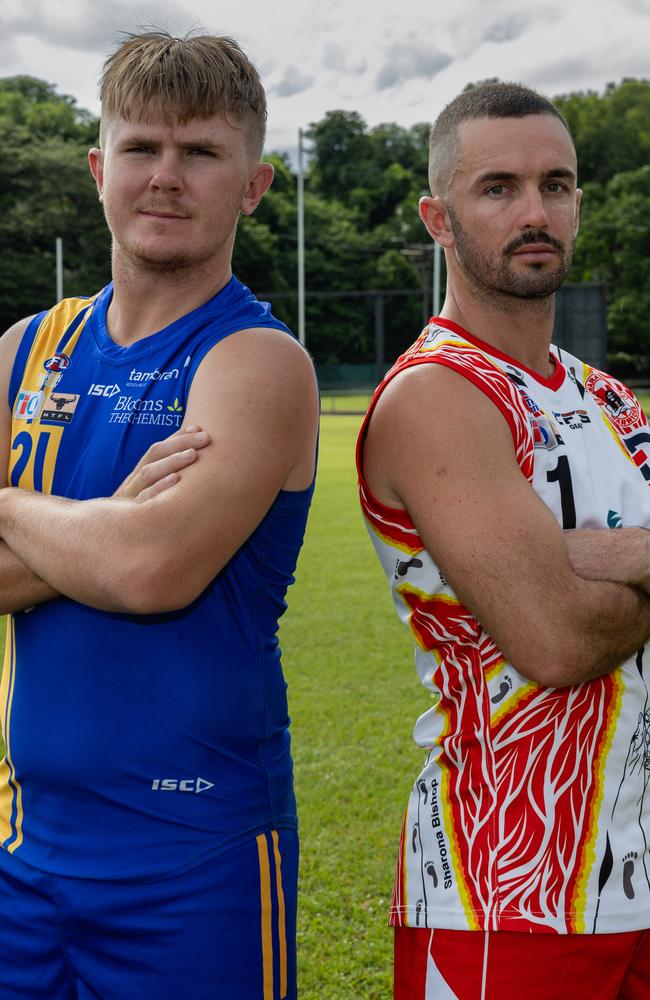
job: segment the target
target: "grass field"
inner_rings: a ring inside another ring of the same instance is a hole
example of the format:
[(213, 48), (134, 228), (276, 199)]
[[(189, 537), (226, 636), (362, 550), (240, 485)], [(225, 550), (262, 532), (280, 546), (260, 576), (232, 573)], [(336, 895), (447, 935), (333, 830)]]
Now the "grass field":
[(301, 891), (299, 915), (299, 980), (301, 1000), (384, 1000), (390, 996), (392, 935), (386, 925), (402, 816), (409, 789), (425, 754), (412, 744), (410, 733), (416, 717), (427, 705), (426, 694), (417, 682), (410, 640), (394, 615), (385, 582), (359, 514), (353, 449), (360, 417), (323, 416), (318, 483), (308, 529), (281, 634), (289, 693), (301, 835)]
[(336, 393), (332, 392), (321, 392), (321, 414), (324, 415), (335, 413), (340, 414), (363, 414), (367, 409), (373, 392), (369, 390), (366, 392), (340, 392)]
[(361, 520), (357, 500), (353, 448), (360, 417), (323, 415), (318, 483), (306, 537), (281, 634), (289, 693), (301, 834), (301, 889), (299, 919), (299, 979), (301, 1000), (384, 1000), (390, 996), (392, 934), (386, 926), (401, 820), (409, 789), (424, 755), (411, 742), (410, 733), (415, 717), (427, 707), (427, 696), (416, 680), (410, 641), (394, 615), (388, 591)]

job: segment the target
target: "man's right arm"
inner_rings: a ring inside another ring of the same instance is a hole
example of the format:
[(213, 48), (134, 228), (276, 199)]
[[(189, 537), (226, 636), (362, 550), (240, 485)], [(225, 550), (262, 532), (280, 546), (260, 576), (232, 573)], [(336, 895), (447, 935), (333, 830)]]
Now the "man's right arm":
[[(168, 438), (154, 444), (117, 490), (115, 496), (142, 501), (151, 499), (178, 482), (181, 471), (195, 461), (199, 450), (209, 443), (209, 436), (195, 425), (180, 430)], [(0, 615), (17, 612), (30, 608), (59, 596), (58, 592), (34, 573), (18, 558), (4, 541), (0, 540)], [(31, 316), (13, 325), (0, 339), (0, 488), (8, 486), (8, 470), (11, 441), (11, 412), (8, 399), (10, 377), (18, 347), (31, 318)]]
[[(383, 393), (372, 416), (364, 450), (364, 474), (371, 491), (385, 504), (407, 509), (425, 546), (457, 594), (521, 674), (538, 683), (558, 687), (577, 683), (605, 674), (638, 649), (650, 636), (650, 599), (637, 588), (621, 583), (584, 579), (571, 568), (564, 534), (551, 512), (533, 490), (516, 463), (512, 438), (507, 422), (490, 400), (464, 377), (439, 365), (420, 365), (398, 375)], [(640, 555), (636, 562), (650, 561), (645, 532), (639, 534)]]
[[(22, 610), (51, 599), (58, 595), (51, 587), (28, 569), (13, 553), (4, 541), (0, 541), (0, 614)], [(8, 400), (9, 383), (16, 354), (23, 335), (32, 317), (28, 317), (14, 324), (0, 339), (0, 487), (8, 486), (8, 468), (11, 443), (11, 413)]]

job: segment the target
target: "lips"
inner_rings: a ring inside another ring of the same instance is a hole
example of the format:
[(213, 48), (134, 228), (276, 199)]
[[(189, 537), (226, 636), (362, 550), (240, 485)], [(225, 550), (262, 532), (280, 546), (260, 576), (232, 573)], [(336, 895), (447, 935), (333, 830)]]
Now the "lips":
[(182, 220), (190, 217), (181, 213), (149, 208), (151, 209), (141, 209), (140, 214), (148, 215), (148, 216), (159, 219)]
[(557, 253), (557, 250), (552, 246), (547, 243), (541, 243), (537, 244), (527, 244), (519, 248), (513, 252), (513, 255), (552, 255)]

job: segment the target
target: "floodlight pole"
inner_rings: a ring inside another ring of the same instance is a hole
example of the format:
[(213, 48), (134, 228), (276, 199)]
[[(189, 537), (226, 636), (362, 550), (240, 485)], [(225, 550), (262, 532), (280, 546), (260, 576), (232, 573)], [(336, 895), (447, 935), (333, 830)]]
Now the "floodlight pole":
[(63, 242), (61, 237), (56, 237), (55, 242), (56, 277), (56, 301), (59, 302), (63, 299)]
[(305, 345), (305, 256), (304, 233), (304, 180), (303, 157), (303, 134), (302, 129), (298, 129), (298, 161), (297, 184), (297, 217), (298, 239), (298, 333), (300, 345)]
[(434, 240), (433, 253), (433, 282), (432, 286), (433, 290), (433, 316), (440, 316), (440, 305), (441, 291), (440, 287), (441, 279), (441, 262), (442, 248), (438, 242)]

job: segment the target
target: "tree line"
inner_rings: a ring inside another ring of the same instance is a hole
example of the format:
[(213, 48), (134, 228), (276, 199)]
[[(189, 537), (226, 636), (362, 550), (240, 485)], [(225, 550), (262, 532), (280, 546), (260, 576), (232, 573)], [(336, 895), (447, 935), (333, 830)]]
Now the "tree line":
[[(357, 112), (334, 110), (310, 126), (306, 134), (309, 153), (305, 189), (305, 219), (308, 346), (318, 363), (368, 362), (374, 360), (373, 290), (400, 293), (384, 298), (388, 360), (414, 339), (431, 301), (431, 243), (417, 215), (417, 200), (427, 189), (428, 122), (405, 128), (391, 122), (370, 128)], [(53, 303), (55, 296), (55, 236), (64, 240), (64, 295), (92, 294), (110, 279), (110, 242), (86, 162), (87, 148), (97, 143), (98, 120), (53, 86), (32, 76), (0, 78), (0, 323), (3, 329), (19, 318)], [(591, 91), (568, 94), (553, 99), (569, 123), (575, 141), (584, 196), (581, 229), (568, 281), (602, 281), (608, 307), (608, 348), (612, 365), (626, 376), (650, 374), (650, 80), (626, 79), (599, 94)], [(270, 154), (276, 173), (274, 184), (253, 217), (242, 217), (234, 257), (234, 272), (257, 293), (272, 299), (275, 312), (295, 329), (297, 320), (296, 272), (297, 262), (296, 176), (286, 155)]]

